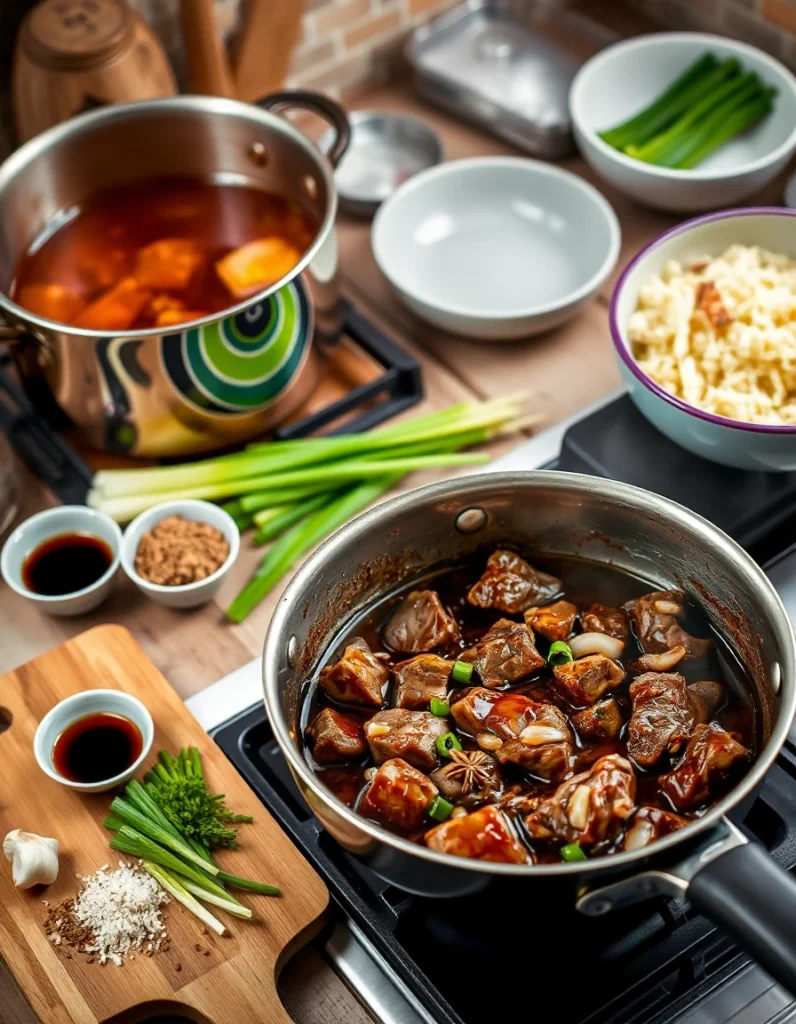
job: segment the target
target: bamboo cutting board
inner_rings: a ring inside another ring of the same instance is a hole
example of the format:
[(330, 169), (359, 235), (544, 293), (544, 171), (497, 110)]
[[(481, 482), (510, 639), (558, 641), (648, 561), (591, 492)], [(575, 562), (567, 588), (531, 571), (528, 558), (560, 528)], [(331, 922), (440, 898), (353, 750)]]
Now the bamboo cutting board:
[[(275, 992), (278, 968), (320, 927), (329, 896), (323, 883), (124, 628), (106, 624), (90, 630), (0, 678), (0, 731), (10, 719), (10, 726), (0, 733), (0, 838), (14, 827), (58, 838), (61, 844), (60, 875), (52, 886), (23, 891), (13, 888), (9, 863), (0, 856), (0, 951), (42, 1024), (96, 1024), (113, 1019), (114, 1024), (128, 1024), (165, 1011), (205, 1024), (284, 1024), (290, 1020)], [(203, 924), (174, 902), (163, 908), (171, 948), (152, 957), (138, 955), (123, 966), (88, 964), (84, 955), (55, 948), (42, 929), (49, 909), (77, 891), (76, 874), (90, 874), (105, 863), (114, 866), (121, 856), (108, 848), (109, 833), (101, 825), (113, 794), (82, 795), (44, 776), (34, 760), (32, 741), (39, 720), (58, 701), (74, 693), (93, 688), (118, 688), (136, 696), (148, 707), (155, 724), (155, 740), (145, 770), (164, 746), (173, 753), (186, 744), (199, 747), (210, 789), (226, 794), (228, 804), (235, 812), (253, 814), (255, 823), (241, 826), (241, 848), (218, 855), (219, 863), (234, 873), (279, 886), (283, 896), (274, 898), (239, 892), (240, 899), (255, 912), (256, 920), (244, 921), (215, 910), (228, 930), (224, 937), (203, 934)]]

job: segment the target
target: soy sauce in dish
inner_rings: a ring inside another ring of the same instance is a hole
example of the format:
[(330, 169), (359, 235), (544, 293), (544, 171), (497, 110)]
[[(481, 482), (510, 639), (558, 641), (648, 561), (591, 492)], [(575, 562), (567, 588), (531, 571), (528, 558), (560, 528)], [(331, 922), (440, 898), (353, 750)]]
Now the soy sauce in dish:
[(33, 550), (26, 558), (22, 568), (22, 577), (25, 586), (34, 593), (44, 596), (61, 596), (75, 593), (94, 584), (107, 572), (113, 561), (113, 555), (109, 545), (96, 536), (86, 533), (74, 532), (51, 537)]
[(121, 715), (105, 712), (99, 712), (79, 718), (66, 727), (56, 740), (52, 752), (53, 763), (56, 771), (69, 781), (81, 783), (93, 783), (110, 779), (124, 772), (131, 767), (141, 754), (143, 742), (140, 730), (133, 722)]

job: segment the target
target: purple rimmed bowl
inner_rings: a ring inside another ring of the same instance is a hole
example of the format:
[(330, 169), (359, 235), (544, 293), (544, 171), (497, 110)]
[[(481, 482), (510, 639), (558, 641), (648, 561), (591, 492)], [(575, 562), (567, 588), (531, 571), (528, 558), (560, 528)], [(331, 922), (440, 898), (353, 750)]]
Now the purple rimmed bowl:
[(704, 411), (668, 393), (641, 370), (633, 355), (628, 333), (629, 320), (636, 307), (640, 289), (672, 259), (686, 265), (701, 257), (718, 255), (732, 244), (755, 245), (796, 259), (796, 210), (763, 207), (724, 211), (690, 220), (663, 234), (639, 252), (626, 267), (614, 288), (610, 309), (610, 327), (623, 380), (636, 407), (656, 428), (677, 444), (703, 458), (739, 469), (766, 471), (796, 470), (796, 427), (756, 424), (730, 419)]

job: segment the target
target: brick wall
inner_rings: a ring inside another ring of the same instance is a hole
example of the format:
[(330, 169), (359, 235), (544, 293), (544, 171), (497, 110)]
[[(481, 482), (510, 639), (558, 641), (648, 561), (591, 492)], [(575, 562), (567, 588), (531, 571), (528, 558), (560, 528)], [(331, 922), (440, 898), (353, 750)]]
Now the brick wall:
[(716, 32), (743, 40), (768, 52), (796, 71), (796, 0), (631, 0), (653, 19), (670, 28)]
[[(433, 15), (453, 6), (459, 0), (304, 0), (303, 36), (293, 56), (293, 67), (287, 85), (321, 90), (338, 97), (386, 78), (400, 53), (404, 41), (413, 28)], [(164, 42), (179, 78), (183, 77), (185, 64), (180, 40), (177, 0), (132, 0)], [(241, 0), (216, 0), (219, 31), (228, 40), (233, 38), (237, 29)]]

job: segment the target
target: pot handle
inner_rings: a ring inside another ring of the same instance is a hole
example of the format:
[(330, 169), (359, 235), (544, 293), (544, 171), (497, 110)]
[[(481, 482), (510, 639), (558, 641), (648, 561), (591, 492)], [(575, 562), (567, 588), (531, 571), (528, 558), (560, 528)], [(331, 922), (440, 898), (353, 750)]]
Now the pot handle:
[(687, 891), (688, 897), (694, 905), (727, 931), (769, 974), (792, 994), (796, 994), (796, 881), (769, 857), (763, 847), (747, 842), (728, 851), (710, 862), (693, 876)]
[(299, 90), (287, 90), (282, 92), (275, 93), (256, 101), (256, 105), (268, 110), (278, 112), (284, 109), (295, 107), (307, 110), (319, 116), (328, 122), (334, 130), (334, 139), (326, 155), (333, 169), (337, 166), (349, 146), (351, 134), (349, 119), (343, 107), (323, 94), (311, 91)]

